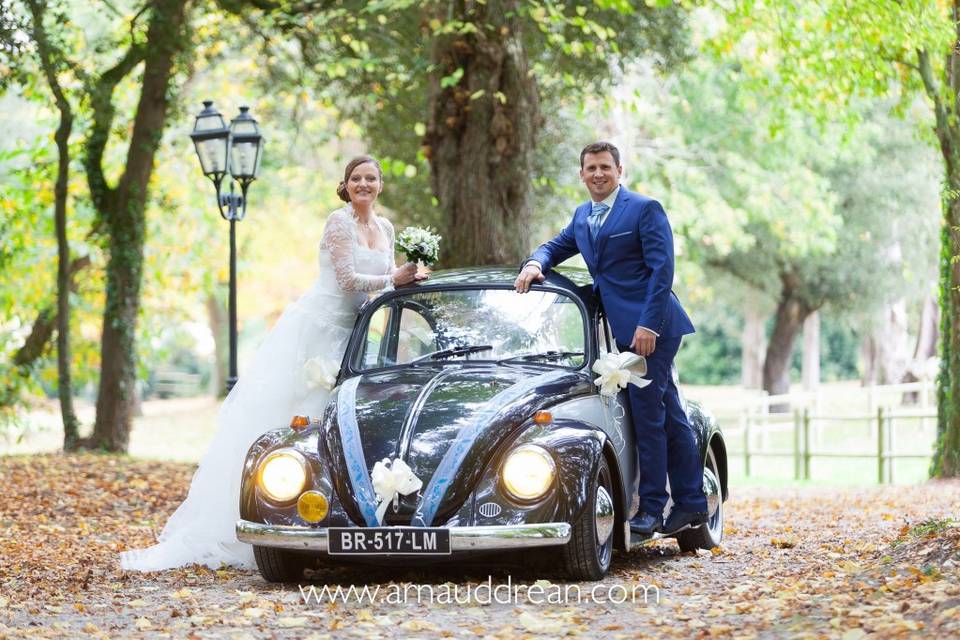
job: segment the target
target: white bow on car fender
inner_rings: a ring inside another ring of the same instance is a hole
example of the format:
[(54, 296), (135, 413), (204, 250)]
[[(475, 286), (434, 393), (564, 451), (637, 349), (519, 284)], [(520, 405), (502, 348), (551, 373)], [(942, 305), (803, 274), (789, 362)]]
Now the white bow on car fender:
[(645, 357), (629, 352), (621, 353), (605, 353), (593, 363), (592, 370), (600, 376), (593, 383), (600, 387), (600, 393), (605, 396), (614, 397), (620, 389), (626, 388), (628, 384), (633, 384), (640, 388), (649, 385), (652, 381), (642, 377), (647, 371)]
[(378, 522), (382, 524), (388, 504), (396, 500), (399, 495), (407, 495), (420, 490), (423, 485), (422, 481), (417, 477), (403, 460), (398, 458), (393, 459), (386, 458), (376, 463), (371, 474), (373, 488), (380, 502), (376, 512)]

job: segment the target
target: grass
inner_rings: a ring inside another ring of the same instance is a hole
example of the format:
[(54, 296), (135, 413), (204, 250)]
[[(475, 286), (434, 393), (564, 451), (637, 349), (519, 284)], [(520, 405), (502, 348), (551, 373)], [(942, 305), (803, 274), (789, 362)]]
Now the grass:
[(908, 535), (912, 537), (925, 537), (931, 535), (936, 535), (942, 533), (947, 529), (955, 525), (958, 521), (951, 518), (940, 519), (934, 518), (923, 522), (911, 528)]
[[(870, 485), (878, 483), (876, 458), (812, 458), (810, 481), (794, 480), (794, 459), (792, 455), (772, 457), (751, 457), (751, 474), (746, 476), (742, 454), (743, 441), (738, 414), (757, 393), (730, 386), (696, 386), (684, 385), (686, 398), (699, 401), (717, 417), (725, 433), (729, 454), (730, 483), (734, 486)], [(129, 449), (130, 456), (149, 459), (197, 462), (213, 438), (219, 401), (209, 397), (145, 401), (142, 406), (142, 415), (135, 419)], [(869, 421), (825, 420), (811, 425), (811, 446), (814, 451), (844, 451), (875, 455), (877, 444), (875, 420), (872, 428)], [(62, 445), (62, 433), (57, 403), (51, 402), (44, 408), (26, 416), (26, 428), (19, 443), (15, 434), (0, 435), (0, 455), (58, 451)], [(856, 382), (822, 384), (819, 402), (821, 414), (841, 415), (867, 412), (865, 395)], [(892, 442), (895, 451), (932, 453), (936, 426), (933, 419), (895, 421)], [(766, 450), (792, 450), (794, 439), (792, 416), (787, 416), (783, 424), (755, 431), (751, 450), (759, 449), (761, 442)], [(928, 477), (929, 458), (892, 460), (893, 483), (911, 484), (925, 481)], [(88, 403), (78, 403), (78, 414), (89, 431), (95, 409)]]

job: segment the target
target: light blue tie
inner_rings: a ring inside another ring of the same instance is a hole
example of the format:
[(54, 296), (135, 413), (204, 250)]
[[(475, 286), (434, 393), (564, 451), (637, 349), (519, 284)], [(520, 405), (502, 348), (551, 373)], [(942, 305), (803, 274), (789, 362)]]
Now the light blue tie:
[(601, 220), (604, 213), (609, 209), (608, 205), (602, 202), (594, 202), (592, 205), (592, 211), (588, 218), (588, 223), (590, 231), (592, 244), (595, 252), (597, 247), (597, 241), (601, 224)]

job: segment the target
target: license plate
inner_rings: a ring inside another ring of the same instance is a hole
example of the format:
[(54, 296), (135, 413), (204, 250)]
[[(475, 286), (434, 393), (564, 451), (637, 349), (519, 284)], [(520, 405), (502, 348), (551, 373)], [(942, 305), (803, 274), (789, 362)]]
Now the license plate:
[(368, 528), (328, 528), (328, 553), (334, 555), (371, 555), (394, 554), (436, 555), (446, 555), (451, 553), (449, 530), (442, 528), (408, 527), (372, 527)]

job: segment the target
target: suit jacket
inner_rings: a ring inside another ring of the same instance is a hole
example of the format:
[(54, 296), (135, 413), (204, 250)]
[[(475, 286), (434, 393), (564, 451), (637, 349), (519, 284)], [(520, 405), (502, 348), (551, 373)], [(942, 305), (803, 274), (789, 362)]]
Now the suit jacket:
[(540, 246), (528, 259), (540, 262), (544, 273), (575, 254), (581, 253), (594, 281), (594, 288), (598, 290), (615, 337), (622, 344), (631, 344), (636, 326), (643, 326), (664, 337), (677, 337), (694, 332), (694, 327), (671, 288), (674, 274), (674, 252), (672, 232), (665, 211), (659, 202), (622, 187), (599, 232), (595, 252), (590, 237), (588, 220), (593, 205), (589, 200), (576, 208), (572, 221), (556, 237)]

